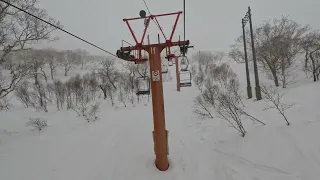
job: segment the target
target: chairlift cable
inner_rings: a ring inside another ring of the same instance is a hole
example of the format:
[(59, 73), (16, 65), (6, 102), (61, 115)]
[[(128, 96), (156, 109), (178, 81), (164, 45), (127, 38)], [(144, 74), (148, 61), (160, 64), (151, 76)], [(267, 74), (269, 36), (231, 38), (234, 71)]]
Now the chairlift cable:
[(63, 32), (68, 34), (84, 42), (94, 47), (111, 55), (118, 58), (117, 56), (110, 52), (90, 42), (84, 39), (69, 32), (49, 22), (28, 12), (8, 2), (3, 0), (0, 0), (2, 2), (6, 3), (6, 4), (19, 10), (45, 23), (51, 25), (49, 26), (56, 27), (54, 28), (61, 30), (59, 31), (63, 31)]
[[(153, 21), (157, 26), (162, 33), (166, 41), (166, 38), (164, 32), (163, 32), (159, 23), (156, 17), (153, 19), (152, 18)], [(143, 0), (144, 3), (146, 7), (149, 14), (150, 15), (152, 15), (150, 10), (145, 0)]]
[(144, 3), (146, 7), (148, 12), (150, 13), (148, 14), (151, 14), (150, 10), (145, 0), (143, 0)]
[(132, 46), (134, 45), (125, 40), (122, 40), (122, 45), (123, 47), (123, 42), (124, 42)]
[[(183, 0), (183, 8), (184, 20), (184, 40), (185, 42), (186, 30), (186, 25), (185, 24), (186, 24), (185, 20), (186, 22), (185, 8), (186, 10), (185, 5), (185, 0)], [(188, 58), (186, 58), (187, 60), (187, 69), (189, 65), (189, 61)], [(183, 56), (185, 56), (185, 46), (186, 48), (185, 44), (184, 47)]]
[[(186, 29), (186, 25), (185, 27), (186, 21), (185, 23), (186, 19), (185, 16), (186, 18), (185, 13), (185, 0), (183, 0), (183, 9), (184, 23), (184, 29), (183, 27), (184, 31), (184, 40), (185, 42), (185, 37), (186, 33), (185, 31)], [(183, 56), (185, 56), (185, 45), (184, 44), (183, 49), (184, 47)]]
[[(143, 0), (144, 3), (146, 7), (149, 14), (150, 16), (151, 14), (151, 12), (145, 0)], [(153, 19), (152, 19), (156, 24), (161, 31), (161, 29), (160, 24)]]

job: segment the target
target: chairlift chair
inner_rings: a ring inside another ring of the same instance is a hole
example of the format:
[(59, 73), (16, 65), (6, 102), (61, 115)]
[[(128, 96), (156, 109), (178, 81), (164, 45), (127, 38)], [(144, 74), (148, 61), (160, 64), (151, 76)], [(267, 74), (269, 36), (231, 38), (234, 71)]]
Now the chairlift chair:
[(166, 48), (167, 54), (165, 57), (165, 59), (169, 60), (168, 61), (168, 65), (170, 66), (174, 66), (173, 65), (172, 57), (173, 58), (176, 56), (173, 54), (169, 54), (167, 49)]
[(168, 66), (164, 64), (162, 64), (162, 73), (164, 74), (168, 73)]
[(150, 93), (150, 78), (146, 76), (147, 77), (141, 77), (137, 78), (137, 88), (136, 95), (149, 95)]
[(117, 50), (116, 54), (118, 58), (128, 61), (134, 62), (136, 64), (140, 64), (145, 62), (149, 60), (148, 59), (144, 57), (141, 57), (139, 58), (136, 51), (135, 50), (133, 54), (131, 54), (131, 51), (125, 51)]
[(188, 71), (188, 68), (189, 62), (187, 58), (188, 57), (182, 57), (180, 65), (180, 71)]
[(188, 50), (189, 47), (187, 46), (180, 46), (180, 53), (183, 54), (187, 54)]
[(130, 60), (128, 59), (134, 58), (134, 55), (130, 54), (132, 52), (130, 51), (125, 51), (117, 50), (116, 54), (118, 58), (125, 60)]
[(180, 67), (180, 71), (188, 71), (188, 66), (186, 62), (181, 61)]
[(192, 85), (192, 80), (191, 73), (188, 69), (187, 71), (180, 71), (180, 87), (191, 87)]
[(142, 64), (146, 62), (147, 61), (149, 60), (146, 58), (136, 59), (138, 58), (131, 58), (133, 59), (128, 59), (128, 61), (132, 61), (136, 64)]

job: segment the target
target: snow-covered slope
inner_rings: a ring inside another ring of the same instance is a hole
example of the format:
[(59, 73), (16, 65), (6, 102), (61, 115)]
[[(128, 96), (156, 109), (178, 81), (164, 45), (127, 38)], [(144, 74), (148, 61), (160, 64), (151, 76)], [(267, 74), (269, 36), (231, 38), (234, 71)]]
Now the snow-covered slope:
[[(165, 179), (176, 180), (299, 180), (318, 180), (320, 176), (320, 143), (318, 139), (320, 135), (320, 115), (319, 108), (320, 96), (319, 92), (320, 84), (306, 80), (304, 84), (296, 84), (294, 88), (288, 89), (285, 99), (296, 104), (288, 113), (288, 117), (291, 122), (291, 126), (286, 126), (284, 120), (274, 111), (263, 112), (266, 103), (262, 101), (244, 100), (249, 112), (258, 117), (268, 125), (262, 126), (248, 122), (243, 122), (248, 132), (245, 137), (241, 137), (222, 120), (216, 118), (202, 120), (193, 114), (193, 99), (197, 94), (196, 87), (182, 88), (181, 92), (176, 92), (174, 66), (169, 67), (173, 80), (164, 83), (166, 123), (169, 133), (170, 169), (165, 172), (159, 172), (154, 166), (154, 157), (152, 135), (153, 126), (151, 102), (146, 107), (143, 102), (134, 107), (122, 107), (120, 103), (117, 108), (111, 106), (108, 101), (103, 101), (99, 115), (101, 120), (89, 123), (78, 118), (73, 111), (56, 111), (53, 107), (47, 113), (26, 109), (19, 104), (10, 112), (0, 112), (0, 180), (7, 180), (149, 180), (161, 180)], [(48, 119), (49, 127), (40, 132), (31, 130), (23, 125), (28, 118), (40, 116)], [(233, 69), (239, 74), (240, 81), (244, 83), (244, 65), (232, 64)], [(142, 101), (147, 102), (146, 97)]]

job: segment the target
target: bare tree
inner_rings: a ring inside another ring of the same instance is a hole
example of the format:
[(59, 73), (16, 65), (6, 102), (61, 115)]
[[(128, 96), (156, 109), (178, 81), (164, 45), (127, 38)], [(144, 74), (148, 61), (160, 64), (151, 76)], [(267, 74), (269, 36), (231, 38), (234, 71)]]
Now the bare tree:
[[(5, 57), (8, 53), (20, 50), (26, 49), (30, 45), (37, 43), (42, 40), (53, 41), (57, 40), (57, 37), (51, 37), (50, 35), (52, 31), (57, 29), (25, 13), (19, 10), (13, 8), (6, 3), (0, 2), (0, 47), (3, 52), (0, 57), (0, 65), (5, 61)], [(51, 17), (49, 17), (46, 11), (38, 7), (37, 6), (38, 0), (25, 0), (21, 1), (17, 0), (11, 0), (10, 2), (31, 13), (40, 18), (45, 19), (51, 23), (61, 27), (61, 25)]]
[(217, 63), (215, 61), (215, 57), (213, 53), (209, 51), (200, 51), (197, 53), (193, 54), (192, 59), (199, 67), (200, 65), (199, 69), (200, 67), (206, 74), (208, 70), (208, 66), (213, 63)]
[(258, 63), (259, 61), (266, 72), (271, 74), (275, 84), (278, 88), (279, 84), (279, 75), (283, 77), (283, 85), (285, 88), (286, 81), (285, 77), (286, 69), (292, 66), (294, 61), (299, 54), (301, 49), (300, 44), (304, 34), (309, 30), (309, 26), (303, 26), (292, 20), (288, 19), (288, 17), (283, 17), (280, 19), (274, 19), (271, 24), (271, 21), (266, 22), (259, 27), (255, 29), (254, 33), (255, 41), (257, 46), (256, 50)]
[(79, 75), (81, 74), (77, 74), (77, 75), (69, 79), (70, 85), (70, 89), (72, 97), (72, 102), (73, 100), (74, 104), (81, 103), (85, 101), (87, 101), (91, 100), (89, 89), (87, 85), (88, 85), (86, 80), (85, 82), (84, 79)]
[(13, 92), (20, 82), (25, 79), (25, 78), (28, 74), (28, 71), (29, 69), (27, 65), (20, 63), (21, 64), (14, 65), (10, 70), (11, 73), (7, 73), (9, 72), (7, 71), (0, 66), (0, 99), (4, 98), (5, 97), (10, 93)]
[(215, 62), (219, 62), (219, 64), (224, 57), (225, 57), (225, 53), (223, 52), (214, 52), (213, 54), (213, 58)]
[(205, 82), (207, 78), (207, 74), (212, 72), (213, 68), (217, 65), (215, 63), (220, 60), (220, 57), (218, 53), (214, 54), (210, 52), (204, 51), (199, 51), (199, 53), (195, 53), (193, 56), (193, 62), (192, 60), (193, 65), (191, 69), (193, 74), (192, 78), (198, 89), (202, 92)]
[[(300, 44), (304, 36), (309, 29), (309, 26), (304, 26), (300, 24), (295, 21), (288, 18), (288, 17), (283, 16), (279, 19), (275, 19), (271, 22), (270, 20), (263, 23), (253, 30), (253, 34), (255, 45), (255, 49), (259, 66), (263, 71), (267, 73), (268, 77), (272, 79), (277, 87), (280, 85), (279, 78), (282, 82), (282, 86), (286, 87), (287, 84), (292, 83), (295, 78), (295, 72), (291, 69), (294, 69), (295, 61), (301, 54), (301, 48)], [(231, 50), (228, 55), (233, 59), (238, 62), (244, 62), (243, 36), (236, 39), (236, 43), (231, 46)], [(252, 51), (249, 51), (251, 48), (251, 43), (248, 43), (248, 58), (249, 62), (252, 58)], [(246, 30), (245, 32), (246, 34), (247, 42), (251, 42), (251, 36), (250, 31)]]
[(210, 70), (208, 74), (208, 79), (205, 81), (213, 81), (211, 80), (217, 81), (221, 88), (227, 89), (230, 92), (228, 93), (233, 93), (238, 99), (241, 104), (243, 104), (241, 98), (241, 96), (239, 90), (240, 85), (238, 80), (237, 78), (237, 74), (233, 72), (233, 71), (229, 65), (225, 63), (220, 64), (222, 65), (217, 66), (213, 66), (209, 67)]
[(76, 63), (76, 64), (80, 65), (82, 70), (83, 70), (85, 66), (93, 57), (90, 56), (89, 52), (85, 51), (87, 50), (78, 49), (74, 51), (76, 52), (74, 53), (76, 53), (78, 57)]
[(127, 63), (123, 66), (125, 66), (126, 71), (123, 76), (124, 77), (123, 79), (125, 83), (124, 84), (124, 89), (126, 94), (128, 94), (128, 98), (132, 105), (135, 106), (134, 102), (135, 88), (136, 69), (135, 65), (131, 63)]
[(75, 111), (78, 115), (88, 122), (98, 120), (99, 118), (97, 115), (99, 109), (100, 103), (100, 102), (95, 100), (96, 93), (91, 93), (92, 87), (91, 87), (89, 75), (85, 75), (82, 79), (78, 74), (70, 83), (71, 87), (76, 95), (77, 96), (76, 101), (72, 106), (71, 109)]
[(193, 80), (199, 90), (202, 92), (204, 84), (205, 84), (206, 77), (204, 72), (202, 70), (198, 70), (200, 71), (194, 73), (193, 78)]
[(136, 67), (136, 71), (139, 75), (141, 77), (148, 77), (149, 72), (148, 70), (149, 68), (148, 63), (144, 63), (142, 64), (138, 64)]
[(230, 125), (239, 132), (240, 132), (243, 137), (245, 136), (246, 132), (243, 126), (242, 121), (242, 110), (238, 107), (237, 100), (239, 98), (234, 98), (234, 96), (230, 96), (226, 93), (221, 91), (218, 85), (213, 87), (216, 88), (217, 94), (216, 93), (217, 99), (215, 102), (216, 106), (215, 105), (215, 109), (217, 113), (220, 117), (221, 118), (229, 122)]
[(71, 78), (66, 82), (65, 81), (64, 85), (66, 89), (66, 97), (67, 109), (71, 109), (73, 105), (73, 97), (72, 99), (73, 95), (73, 82), (71, 80), (73, 79)]
[(210, 101), (208, 97), (212, 96), (210, 95), (211, 91), (206, 91), (206, 94), (201, 94), (196, 97), (194, 101), (193, 109), (193, 113), (194, 113), (200, 117), (203, 118), (214, 118), (212, 114), (213, 109), (212, 109), (214, 106), (214, 101)]
[[(242, 38), (242, 36), (237, 39), (236, 38), (236, 43), (230, 46), (231, 49), (229, 53), (228, 54), (229, 58), (230, 58), (236, 62), (239, 63), (244, 63), (245, 61), (243, 44), (238, 40)], [(247, 58), (250, 59), (252, 58)]]
[(87, 78), (88, 83), (87, 81), (89, 88), (88, 86), (90, 93), (90, 95), (94, 101), (97, 96), (97, 93), (99, 89), (98, 87), (98, 83), (96, 74), (91, 72), (92, 73), (87, 73), (87, 74), (83, 76), (86, 78)]
[(219, 66), (214, 67), (210, 73), (208, 75), (215, 80), (219, 82), (220, 86), (223, 87), (227, 88), (228, 87), (229, 79), (234, 78), (236, 78), (237, 75), (233, 72), (229, 65), (225, 63), (224, 63)]
[(126, 91), (127, 85), (128, 81), (127, 83), (125, 75), (127, 74), (122, 74), (121, 73), (120, 78), (118, 82), (118, 99), (122, 104), (123, 102), (124, 107), (127, 107), (126, 102), (126, 100), (128, 96), (129, 95), (127, 89)]
[(32, 127), (36, 128), (34, 129), (37, 130), (41, 131), (43, 128), (48, 126), (47, 124), (47, 120), (43, 119), (39, 117), (37, 118), (29, 118), (29, 120), (26, 124), (26, 126)]
[(68, 72), (74, 67), (75, 63), (78, 58), (77, 54), (74, 52), (70, 50), (66, 50), (68, 51), (63, 51), (59, 53), (58, 58), (60, 59), (58, 59), (60, 64), (64, 71), (64, 76), (68, 76)]
[(305, 62), (304, 69), (307, 73), (308, 71), (312, 73), (314, 81), (320, 80), (319, 79), (319, 66), (320, 42), (320, 32), (318, 31), (312, 31), (306, 35), (302, 42), (302, 46), (305, 52)]
[(279, 80), (282, 84), (282, 87), (285, 88), (286, 88), (288, 84), (289, 85), (293, 84), (297, 82), (296, 77), (297, 79), (298, 75), (296, 72), (298, 69), (298, 65), (292, 65), (288, 66), (284, 64), (283, 64), (281, 68), (281, 76), (279, 76)]
[[(195, 113), (202, 117), (213, 117), (211, 112), (214, 110), (219, 118), (223, 119), (229, 122), (230, 125), (244, 136), (245, 136), (246, 132), (242, 124), (242, 119), (247, 119), (264, 124), (263, 122), (245, 112), (241, 106), (244, 106), (241, 100), (240, 85), (236, 75), (226, 64), (222, 64), (221, 66), (217, 66), (216, 69), (220, 69), (212, 72), (206, 79), (204, 89), (196, 99), (195, 101), (194, 113)], [(213, 81), (216, 79), (217, 81)]]
[(294, 105), (293, 103), (287, 104), (282, 102), (282, 97), (285, 95), (277, 90), (278, 89), (271, 86), (263, 85), (262, 86), (261, 90), (264, 94), (267, 101), (268, 99), (272, 104), (273, 105), (269, 105), (265, 108), (263, 109), (266, 111), (270, 109), (276, 109), (280, 113), (287, 123), (287, 125), (291, 125), (290, 124), (286, 116), (285, 115), (285, 111), (292, 107)]
[(63, 109), (65, 101), (66, 101), (66, 90), (67, 90), (65, 85), (59, 80), (55, 80), (57, 81), (54, 81), (53, 86), (52, 92), (53, 91), (55, 96), (56, 104), (58, 110)]
[(52, 81), (54, 78), (54, 76), (56, 72), (56, 69), (59, 65), (58, 57), (56, 56), (58, 56), (58, 52), (56, 50), (52, 49), (44, 49), (43, 52), (43, 57), (45, 61), (49, 66), (50, 70), (50, 74)]
[[(242, 35), (235, 39), (235, 43), (230, 46), (231, 49), (228, 54), (229, 58), (230, 58), (236, 62), (239, 63), (245, 63), (245, 57), (244, 48), (243, 39), (243, 35)], [(248, 61), (251, 65), (250, 61), (251, 63), (253, 59), (251, 48), (251, 38), (249, 29), (248, 29), (246, 30), (245, 31), (246, 35), (247, 51)]]
[(4, 97), (0, 99), (0, 111), (4, 111), (2, 110), (6, 111), (10, 110), (13, 106), (9, 101), (11, 100), (6, 97)]
[(32, 88), (32, 92), (31, 90), (30, 94), (32, 101), (32, 103), (37, 110), (42, 110), (46, 112), (48, 112), (48, 111), (47, 107), (49, 102), (51, 102), (51, 100), (48, 94), (48, 90), (47, 90), (45, 85), (43, 83), (39, 82), (38, 83), (33, 85)]
[(17, 88), (16, 87), (15, 94), (16, 96), (21, 103), (27, 108), (30, 106), (34, 107), (34, 105), (30, 96), (30, 86), (28, 81), (25, 81), (21, 82)]
[(98, 84), (99, 82), (99, 87), (102, 91), (104, 96), (104, 99), (107, 99), (108, 95), (107, 94), (107, 84), (108, 82), (106, 77), (104, 76), (99, 75), (99, 80)]
[(101, 62), (102, 68), (101, 67), (98, 71), (98, 77), (100, 78), (100, 82), (99, 86), (102, 91), (103, 91), (105, 99), (109, 95), (112, 105), (114, 105), (114, 93), (115, 93), (117, 89), (116, 82), (119, 80), (120, 76), (118, 71), (115, 66), (115, 62), (114, 59), (108, 58), (107, 59)]
[[(275, 49), (274, 54), (275, 54), (279, 57), (280, 65), (280, 69), (278, 73), (280, 76), (280, 80), (282, 83), (282, 88), (286, 88), (287, 84), (292, 83), (292, 82), (296, 77), (296, 76), (293, 72), (295, 71), (297, 67), (294, 63), (301, 51), (301, 43), (303, 38), (302, 37), (303, 33), (307, 31), (307, 27), (306, 29), (301, 29), (302, 32), (296, 32), (299, 34), (295, 34), (296, 28), (300, 25), (296, 24), (293, 24), (288, 27), (287, 22), (282, 22), (280, 24), (281, 28), (287, 28), (287, 31), (273, 39), (274, 43), (275, 46), (279, 48), (280, 49)], [(293, 28), (291, 30), (291, 32), (289, 28)], [(287, 19), (282, 20), (286, 21)]]
[(101, 75), (105, 76), (114, 89), (118, 89), (117, 88), (115, 84), (116, 82), (119, 78), (119, 73), (115, 65), (115, 63), (114, 59), (110, 58), (105, 59), (107, 60), (102, 61), (101, 66), (102, 64), (102, 68), (99, 69), (98, 72)]
[(97, 114), (99, 110), (100, 106), (100, 104), (99, 102), (95, 102), (89, 103), (90, 102), (86, 102), (84, 103), (78, 104), (72, 108), (78, 115), (80, 117), (89, 122), (99, 120), (99, 118)]
[(106, 81), (105, 87), (107, 94), (111, 101), (111, 105), (113, 106), (115, 105), (114, 101), (114, 97), (117, 90), (117, 89), (114, 88), (113, 84), (110, 83), (110, 81)]
[(44, 78), (47, 83), (47, 76), (44, 70), (45, 64), (46, 64), (44, 54), (42, 50), (33, 50), (29, 49), (31, 50), (25, 51), (20, 55), (24, 56), (21, 58), (25, 58), (25, 63), (29, 65), (30, 67), (30, 73), (33, 77), (35, 81), (35, 83), (36, 85), (39, 81), (39, 75)]

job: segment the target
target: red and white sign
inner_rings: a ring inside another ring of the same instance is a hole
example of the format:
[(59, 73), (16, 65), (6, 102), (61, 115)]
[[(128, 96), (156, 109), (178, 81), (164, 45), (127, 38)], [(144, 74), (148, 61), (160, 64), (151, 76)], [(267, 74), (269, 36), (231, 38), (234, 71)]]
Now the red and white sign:
[(152, 71), (152, 81), (160, 81), (160, 75), (159, 70), (155, 70), (157, 71)]

